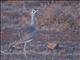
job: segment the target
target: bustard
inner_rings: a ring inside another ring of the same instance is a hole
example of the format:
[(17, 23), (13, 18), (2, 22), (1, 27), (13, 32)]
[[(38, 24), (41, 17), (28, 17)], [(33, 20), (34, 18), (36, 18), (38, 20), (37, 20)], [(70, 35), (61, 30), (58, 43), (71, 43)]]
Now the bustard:
[[(24, 27), (21, 28), (22, 32), (30, 33), (33, 39), (36, 34), (36, 21), (35, 21), (36, 19), (35, 18), (36, 13), (39, 11), (37, 9), (32, 9), (32, 11), (31, 11), (31, 22), (30, 25), (25, 25)], [(20, 34), (21, 35), (21, 34)], [(21, 36), (20, 37), (21, 37)]]
[[(31, 22), (30, 26), (27, 26), (26, 28), (26, 26), (22, 28), (21, 28), (19, 32), (21, 33), (21, 29), (23, 33), (24, 32), (31, 33), (32, 37), (29, 38), (30, 39), (31, 38), (33, 41), (36, 35), (36, 27), (35, 14), (39, 11), (36, 9), (32, 9), (31, 14)], [(13, 51), (15, 48), (16, 44), (12, 46), (10, 46), (10, 50)], [(20, 40), (26, 40), (26, 38), (24, 36), (23, 39)], [(20, 38), (22, 37), (20, 36), (19, 36)], [(20, 33), (20, 35), (21, 35), (21, 34)], [(25, 41), (25, 43), (26, 43), (26, 42)], [(25, 46), (26, 46), (26, 45), (25, 44)]]

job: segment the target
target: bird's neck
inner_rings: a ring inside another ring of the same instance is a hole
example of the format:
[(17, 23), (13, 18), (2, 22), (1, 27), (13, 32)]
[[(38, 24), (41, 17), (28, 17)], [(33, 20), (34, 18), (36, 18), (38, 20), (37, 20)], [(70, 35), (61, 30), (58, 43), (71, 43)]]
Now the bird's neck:
[(36, 22), (35, 24), (35, 14), (32, 14), (31, 19), (31, 26), (35, 26)]

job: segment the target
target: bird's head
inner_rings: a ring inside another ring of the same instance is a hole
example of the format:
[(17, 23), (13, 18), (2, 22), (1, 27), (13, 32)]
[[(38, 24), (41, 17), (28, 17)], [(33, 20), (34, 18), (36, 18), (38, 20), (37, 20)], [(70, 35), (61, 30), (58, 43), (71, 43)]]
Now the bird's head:
[(31, 14), (35, 14), (40, 10), (34, 9), (32, 9), (32, 10)]

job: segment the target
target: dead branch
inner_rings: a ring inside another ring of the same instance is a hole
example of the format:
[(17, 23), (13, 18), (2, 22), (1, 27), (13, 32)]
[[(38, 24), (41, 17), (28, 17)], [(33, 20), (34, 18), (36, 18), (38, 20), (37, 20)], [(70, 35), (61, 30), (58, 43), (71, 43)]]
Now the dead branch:
[(33, 40), (27, 40), (29, 41), (25, 41), (23, 51), (23, 52), (26, 57), (26, 44), (32, 41)]

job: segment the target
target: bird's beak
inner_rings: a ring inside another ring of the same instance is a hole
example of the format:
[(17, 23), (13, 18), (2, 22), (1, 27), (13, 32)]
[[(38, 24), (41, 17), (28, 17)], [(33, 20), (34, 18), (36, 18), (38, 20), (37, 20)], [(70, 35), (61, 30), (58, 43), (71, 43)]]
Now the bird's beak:
[(35, 11), (38, 12), (39, 12), (39, 10)]
[(40, 11), (36, 9), (35, 12), (36, 13)]

